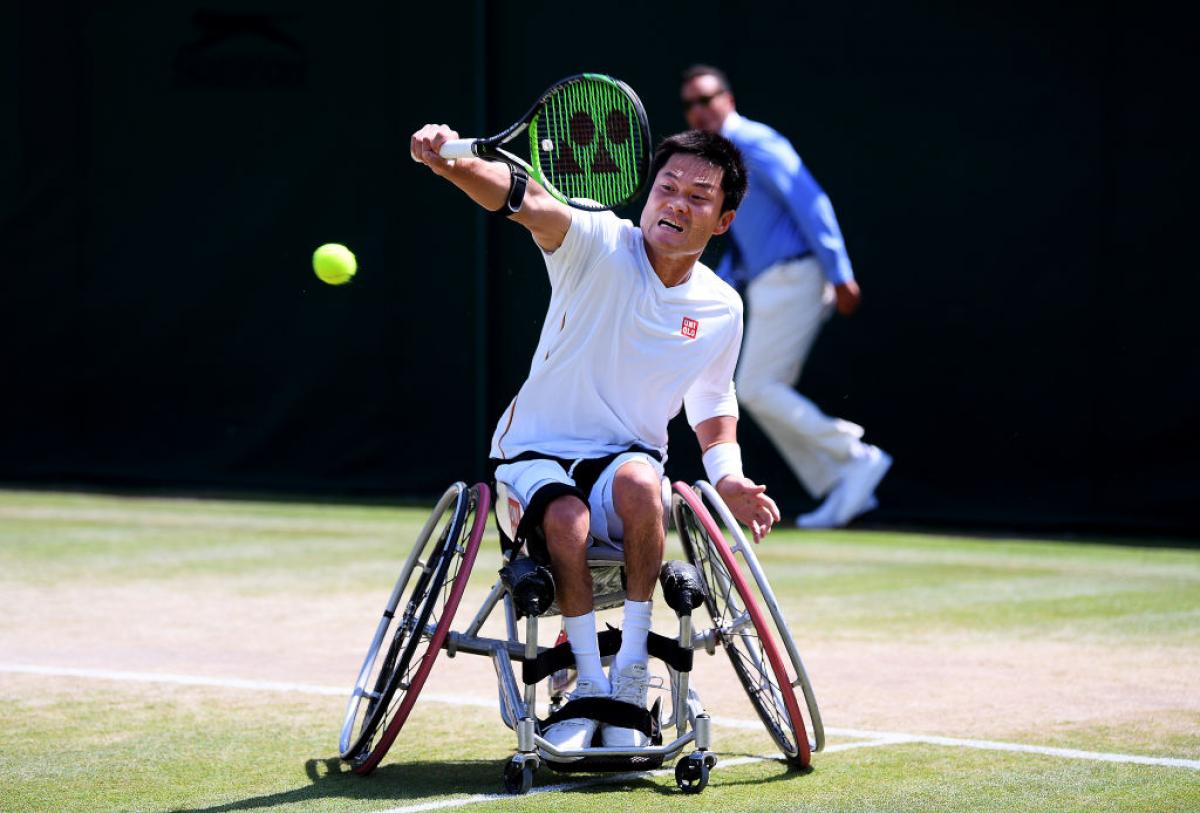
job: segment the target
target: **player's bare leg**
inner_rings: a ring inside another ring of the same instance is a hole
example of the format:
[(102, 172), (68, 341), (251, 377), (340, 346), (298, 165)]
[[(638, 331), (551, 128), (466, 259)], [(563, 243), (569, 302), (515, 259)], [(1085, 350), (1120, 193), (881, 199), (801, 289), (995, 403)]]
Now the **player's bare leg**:
[[(652, 467), (639, 461), (630, 461), (617, 470), (613, 484), (614, 507), (623, 524), (627, 587), (622, 628), (622, 643), (611, 667), (612, 698), (645, 708), (649, 681), (647, 640), (651, 624), (652, 599), (664, 552), (665, 540), (660, 474)], [(638, 730), (605, 725), (602, 730), (602, 742), (609, 747), (640, 747), (646, 745), (647, 737)]]
[[(601, 664), (595, 616), (593, 609), (593, 584), (587, 561), (590, 520), (588, 507), (575, 496), (562, 496), (549, 504), (542, 521), (556, 586), (556, 595), (563, 617), (565, 631), (576, 662), (578, 677), (571, 699), (593, 696), (607, 696), (611, 688)], [(580, 718), (571, 718), (552, 725), (544, 733), (545, 738), (558, 747), (567, 750), (577, 750), (590, 745), (597, 726), (597, 721)]]
[(617, 469), (613, 484), (613, 502), (624, 527), (623, 543), (627, 583), (626, 595), (631, 601), (646, 602), (652, 599), (663, 558), (665, 545), (661, 483), (661, 477), (652, 466), (638, 461), (630, 461)]
[(590, 571), (587, 565), (587, 550), (589, 542), (589, 511), (587, 506), (575, 496), (567, 495), (553, 500), (546, 509), (543, 520), (543, 528), (551, 561), (551, 569), (555, 579), (558, 602), (564, 616), (570, 617), (583, 615), (593, 610), (593, 586)]

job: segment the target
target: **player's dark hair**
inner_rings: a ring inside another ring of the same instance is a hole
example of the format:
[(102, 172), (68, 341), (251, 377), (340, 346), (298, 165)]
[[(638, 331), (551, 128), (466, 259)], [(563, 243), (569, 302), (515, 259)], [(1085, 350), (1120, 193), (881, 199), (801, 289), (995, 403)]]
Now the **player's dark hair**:
[(665, 138), (659, 143), (652, 160), (649, 176), (652, 182), (673, 154), (691, 154), (703, 159), (723, 170), (721, 185), (724, 196), (721, 212), (736, 210), (745, 196), (747, 188), (746, 171), (741, 153), (733, 143), (719, 134), (698, 130), (688, 130)]
[(718, 80), (721, 90), (732, 93), (732, 89), (727, 76), (722, 70), (713, 66), (704, 64), (694, 64), (682, 72), (681, 83), (686, 83), (698, 77), (703, 76), (710, 75), (714, 77)]

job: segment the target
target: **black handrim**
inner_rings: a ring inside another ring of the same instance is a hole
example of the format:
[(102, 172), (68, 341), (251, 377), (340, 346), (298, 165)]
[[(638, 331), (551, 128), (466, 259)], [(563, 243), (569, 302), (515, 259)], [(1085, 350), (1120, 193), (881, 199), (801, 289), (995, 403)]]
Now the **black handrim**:
[[(421, 658), (415, 658), (440, 594), (443, 604), (445, 600), (443, 589), (448, 582), (447, 577), (451, 563), (457, 558), (458, 544), (469, 513), (467, 500), (459, 499), (445, 510), (455, 512), (435, 542), (425, 568), (397, 605), (402, 611), (397, 617), (392, 638), (372, 690), (377, 696), (368, 704), (356, 742), (350, 750), (352, 761), (364, 761), (374, 749), (375, 738), (385, 727), (407, 690), (408, 679)], [(402, 684), (406, 689), (397, 693)]]
[[(799, 749), (793, 737), (803, 735), (800, 731), (793, 734), (788, 709), (777, 700), (780, 690), (755, 628), (752, 624), (731, 635), (722, 635), (722, 644), (747, 695), (770, 735), (790, 763), (799, 764)], [(685, 552), (690, 562), (698, 568), (706, 586), (705, 606), (715, 627), (720, 630), (730, 628), (734, 617), (745, 613), (724, 563), (711, 550), (706, 533), (687, 504), (681, 501), (677, 513), (677, 524)]]

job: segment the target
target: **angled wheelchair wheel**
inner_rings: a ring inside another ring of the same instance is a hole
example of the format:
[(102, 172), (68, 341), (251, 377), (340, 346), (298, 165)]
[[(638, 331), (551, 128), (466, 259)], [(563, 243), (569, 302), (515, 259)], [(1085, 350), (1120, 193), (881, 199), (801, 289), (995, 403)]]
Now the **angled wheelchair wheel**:
[(461, 482), (451, 486), (441, 498), (417, 538), (386, 605), (353, 690), (344, 720), (339, 745), (341, 757), (349, 762), (357, 774), (369, 774), (385, 756), (408, 717), (444, 642), (463, 594), (485, 530), (491, 502), (490, 488), (481, 483), (469, 488)]
[(796, 768), (809, 769), (813, 748), (778, 641), (787, 632), (778, 628), (772, 615), (763, 612), (759, 601), (742, 572), (724, 535), (698, 493), (683, 482), (675, 482), (672, 509), (676, 526), (689, 561), (699, 569), (707, 587), (706, 608), (713, 622), (718, 638), (754, 708), (788, 763)]
[(806, 705), (808, 722), (810, 726), (810, 751), (821, 752), (825, 744), (825, 736), (820, 711), (813, 688), (797, 646), (786, 619), (755, 553), (755, 546), (751, 544), (730, 510), (714, 487), (708, 482), (702, 480), (695, 483), (694, 490), (702, 496), (714, 519), (719, 522), (733, 539), (730, 552), (741, 556), (746, 569), (755, 582), (765, 610), (769, 612), (779, 641), (783, 644), (784, 653), (790, 661), (795, 678), (791, 685), (800, 688)]

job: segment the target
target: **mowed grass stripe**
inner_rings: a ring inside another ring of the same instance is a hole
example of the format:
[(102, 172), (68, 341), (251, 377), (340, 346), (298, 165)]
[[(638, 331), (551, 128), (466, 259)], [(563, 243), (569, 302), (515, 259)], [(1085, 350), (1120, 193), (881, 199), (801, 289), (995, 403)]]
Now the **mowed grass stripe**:
[[(243, 810), (362, 813), (411, 808), (432, 809), (463, 801), (486, 800), (488, 811), (545, 811), (547, 796), (511, 797), (499, 794), (501, 765), (510, 752), (506, 730), (466, 715), (449, 715), (420, 707), (390, 757), (370, 779), (351, 775), (328, 754), (325, 720), (334, 709), (327, 699), (315, 705), (287, 697), (267, 704), (248, 702), (252, 693), (233, 695), (209, 688), (163, 696), (139, 690), (56, 691), (40, 684), (39, 700), (18, 702), (25, 712), (7, 732), (11, 757), (0, 751), (6, 781), (0, 809), (62, 811), (128, 810), (203, 813)], [(669, 773), (600, 777), (596, 784), (576, 786), (545, 770), (538, 773), (535, 788), (550, 787), (569, 796), (560, 801), (575, 813), (710, 813), (730, 811), (828, 813), (955, 811), (1015, 813), (1075, 810), (1150, 813), (1194, 812), (1194, 775), (1123, 765), (1030, 759), (1020, 754), (988, 753), (905, 744), (826, 755), (812, 775), (801, 775), (768, 758), (732, 764), (746, 753), (731, 743), (707, 790), (697, 798), (681, 795)], [(0, 682), (0, 700), (12, 704), (15, 678)], [(39, 736), (53, 730), (53, 740)]]
[[(829, 735), (861, 738), (870, 742), (845, 743), (825, 749), (834, 752), (859, 747), (920, 743), (934, 745), (1037, 754), (1064, 758), (1182, 768), (1200, 770), (1200, 760), (1100, 752), (1017, 743), (920, 734), (837, 728), (826, 728)], [(196, 676), (50, 667), (27, 665), (0, 664), (0, 672), (146, 683), (158, 683), (333, 696), (347, 696), (348, 690), (341, 688), (290, 683)], [(423, 692), (418, 701), (469, 707), (498, 708), (498, 703), (491, 699)], [(744, 730), (762, 730), (762, 722), (755, 720), (744, 720), (715, 716), (711, 719), (715, 725)], [(764, 757), (747, 758), (751, 760), (772, 758)]]

